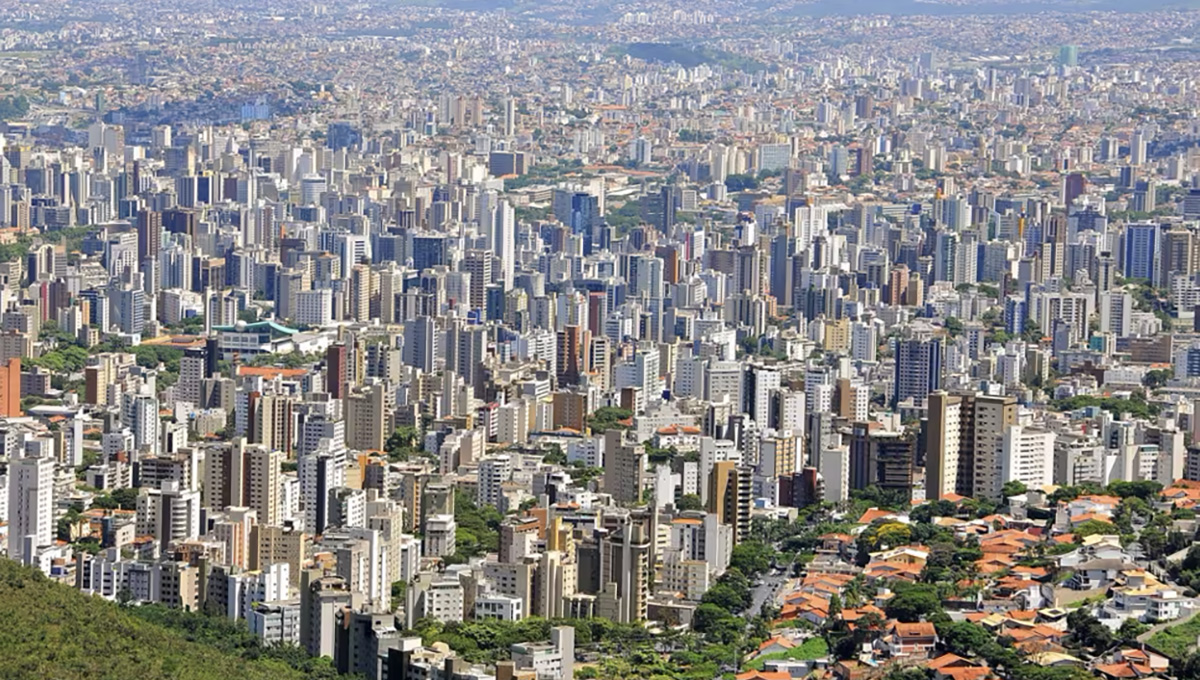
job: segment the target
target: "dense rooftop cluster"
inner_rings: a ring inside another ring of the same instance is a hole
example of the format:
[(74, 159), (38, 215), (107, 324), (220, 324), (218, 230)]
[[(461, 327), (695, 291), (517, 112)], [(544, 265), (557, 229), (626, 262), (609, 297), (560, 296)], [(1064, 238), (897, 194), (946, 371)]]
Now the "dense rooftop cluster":
[[(1200, 561), (1194, 505), (1200, 501), (1200, 85), (1193, 48), (1200, 12), (1091, 13), (1064, 2), (1039, 13), (981, 2), (923, 3), (919, 12), (838, 16), (824, 2), (438, 3), (0, 3), (0, 514), (7, 557), (97, 599), (86, 618), (144, 634), (164, 628), (210, 649), (201, 654), (171, 636), (153, 675), (217, 652), (314, 679), (353, 673), (371, 680), (617, 679), (1060, 680), (1200, 677)], [(0, 671), (61, 677), (94, 672), (73, 646), (54, 666), (0, 665)], [(35, 588), (66, 611), (83, 605), (9, 564), (0, 587)]]

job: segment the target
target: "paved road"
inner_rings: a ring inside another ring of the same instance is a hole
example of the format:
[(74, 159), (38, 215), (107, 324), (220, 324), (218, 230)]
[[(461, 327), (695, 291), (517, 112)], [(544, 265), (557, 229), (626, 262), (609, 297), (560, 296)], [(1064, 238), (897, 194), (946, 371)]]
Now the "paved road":
[(787, 580), (786, 574), (782, 574), (777, 576), (768, 573), (762, 577), (762, 585), (752, 588), (752, 601), (747, 613), (749, 615), (756, 615), (764, 603), (770, 602), (774, 603), (782, 586)]

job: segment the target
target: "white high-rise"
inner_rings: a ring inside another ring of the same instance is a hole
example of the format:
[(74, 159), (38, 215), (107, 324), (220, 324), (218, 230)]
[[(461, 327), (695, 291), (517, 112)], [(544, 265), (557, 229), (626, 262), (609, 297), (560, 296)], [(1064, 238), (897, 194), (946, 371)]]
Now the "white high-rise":
[(510, 480), (513, 472), (513, 462), (511, 457), (507, 455), (499, 455), (479, 461), (477, 491), (477, 504), (481, 506), (486, 505), (499, 506), (500, 502), (502, 484)]
[(1019, 481), (1031, 488), (1039, 488), (1053, 483), (1055, 433), (1014, 425), (1005, 428), (1004, 433), (997, 443), (997, 456), (1000, 467), (1000, 482)]
[(294, 322), (300, 325), (315, 326), (319, 327), (332, 323), (333, 317), (333, 295), (331, 289), (316, 289), (312, 290), (300, 291), (296, 294), (296, 312)]
[(312, 416), (306, 419), (301, 426), (301, 432), (298, 455), (306, 455), (316, 453), (321, 450), (326, 450), (337, 458), (344, 460), (346, 456), (345, 433), (345, 420), (335, 419), (327, 415), (321, 414)]
[(155, 456), (158, 452), (160, 436), (159, 401), (153, 395), (131, 393), (122, 395), (122, 423), (134, 434), (134, 445), (140, 451), (144, 449)]
[(186, 539), (200, 536), (200, 513), (201, 501), (200, 492), (181, 489), (179, 481), (163, 481), (160, 489), (146, 489), (139, 495), (137, 505), (137, 534), (154, 536), (165, 547)]
[(53, 539), (54, 520), (52, 512), (53, 504), (54, 460), (47, 458), (24, 458), (11, 461), (8, 470), (8, 555), (10, 559), (26, 564), (33, 564), (36, 547), (50, 545)]
[(515, 269), (516, 225), (515, 212), (508, 200), (501, 200), (493, 189), (480, 194), (479, 205), (479, 219), (480, 231), (487, 240), (488, 247), (499, 260), (499, 278), (506, 292), (512, 289)]

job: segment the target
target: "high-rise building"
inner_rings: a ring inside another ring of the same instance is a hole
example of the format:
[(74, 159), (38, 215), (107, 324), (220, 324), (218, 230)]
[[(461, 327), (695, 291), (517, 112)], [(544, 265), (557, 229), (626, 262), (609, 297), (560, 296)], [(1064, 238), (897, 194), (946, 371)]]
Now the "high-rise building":
[(348, 392), (347, 388), (346, 377), (347, 347), (343, 342), (328, 347), (325, 354), (326, 384), (331, 396), (336, 399), (344, 398)]
[(1158, 240), (1160, 228), (1158, 224), (1146, 223), (1127, 224), (1122, 243), (1122, 270), (1126, 279), (1144, 279), (1152, 283), (1157, 280), (1160, 252)]
[(184, 351), (184, 355), (180, 360), (179, 378), (176, 387), (176, 399), (190, 403), (197, 407), (201, 406), (202, 381), (207, 377), (207, 353), (205, 349), (190, 348)]
[(200, 536), (200, 492), (181, 487), (178, 481), (163, 481), (159, 489), (143, 489), (137, 500), (137, 535), (149, 535), (157, 539), (164, 548), (172, 546), (183, 540)]
[(22, 415), (21, 404), (22, 393), (21, 388), (21, 359), (15, 357), (9, 359), (4, 365), (0, 365), (0, 417), (18, 417)]
[(1078, 66), (1078, 45), (1062, 45), (1059, 50), (1058, 60), (1059, 66), (1070, 67), (1074, 67)]
[[(997, 443), (1007, 428), (1016, 423), (1017, 415), (1016, 397), (1010, 396), (976, 395), (963, 395), (961, 421), (962, 440), (960, 448), (959, 494), (975, 498), (1000, 500), (1002, 481), (997, 471), (1002, 467), (997, 457)], [(968, 477), (972, 480), (969, 488), (965, 483)], [(973, 469), (968, 474), (968, 465)]]
[(505, 99), (504, 104), (504, 117), (503, 121), (504, 127), (504, 136), (510, 138), (515, 135), (517, 112), (516, 104), (514, 99), (510, 97)]
[(484, 394), (483, 360), (487, 350), (489, 340), (487, 327), (478, 325), (468, 325), (456, 321), (447, 332), (446, 369), (459, 375), (468, 386), (472, 388), (475, 397), (482, 398)]
[(1118, 338), (1125, 338), (1131, 334), (1132, 324), (1133, 302), (1132, 297), (1129, 293), (1122, 291), (1109, 291), (1100, 294), (1100, 331), (1112, 333)]
[(485, 305), (486, 287), (492, 283), (492, 266), (493, 256), (490, 252), (481, 250), (472, 250), (467, 253), (462, 262), (462, 268), (470, 277), (469, 299), (464, 301), (473, 309), (483, 309)]
[(892, 404), (894, 408), (911, 397), (917, 405), (923, 404), (927, 395), (941, 388), (943, 356), (943, 341), (939, 338), (901, 340), (896, 347), (894, 390)]
[(146, 293), (141, 287), (131, 286), (124, 286), (117, 293), (115, 301), (119, 316), (121, 332), (128, 334), (141, 334), (145, 328), (146, 317), (145, 313), (146, 301)]
[(925, 484), (926, 499), (937, 500), (957, 493), (961, 434), (962, 397), (939, 391), (929, 395), (927, 406), (927, 432), (926, 436), (927, 448), (925, 462), (926, 479)]
[(434, 320), (428, 316), (421, 316), (405, 322), (404, 344), (402, 351), (402, 359), (404, 364), (414, 367), (426, 373), (433, 373), (437, 347), (436, 328)]
[(162, 245), (162, 233), (163, 229), (162, 214), (156, 211), (143, 209), (138, 212), (136, 221), (138, 248), (137, 253), (139, 266), (150, 258), (157, 258)]
[(909, 286), (909, 272), (908, 267), (902, 264), (897, 264), (891, 271), (889, 275), (889, 284), (887, 290), (887, 301), (890, 306), (900, 306), (906, 304), (907, 293)]
[(270, 525), (279, 525), (281, 518), (281, 504), (282, 464), (285, 457), (283, 451), (271, 450), (261, 446), (251, 446), (246, 448), (246, 463), (247, 505), (256, 511), (259, 523)]
[(653, 541), (647, 526), (648, 518), (645, 513), (631, 513), (611, 535), (602, 539), (600, 549), (602, 554), (600, 574), (601, 593), (597, 598), (597, 613), (601, 616), (622, 623), (642, 621), (647, 618), (648, 603), (653, 577)]
[(999, 473), (994, 476), (998, 485), (1011, 481), (1023, 482), (1028, 488), (1041, 488), (1054, 483), (1054, 451), (1056, 435), (1052, 432), (1034, 429), (1012, 424), (1005, 428), (995, 447), (999, 466)]
[(1158, 279), (1156, 285), (1165, 288), (1170, 288), (1172, 276), (1177, 275), (1187, 276), (1193, 274), (1200, 262), (1196, 262), (1200, 256), (1200, 241), (1190, 229), (1177, 227), (1168, 230), (1161, 234), (1161, 252), (1157, 271)]
[(734, 544), (739, 543), (748, 539), (750, 530), (753, 487), (753, 472), (751, 468), (741, 467), (734, 461), (719, 461), (714, 463), (708, 478), (708, 512), (715, 514), (719, 523), (732, 527)]
[(160, 432), (159, 401), (154, 395), (134, 393), (124, 393), (122, 398), (121, 422), (133, 433), (135, 446), (140, 451), (144, 451), (152, 455), (157, 455), (160, 445)]
[(54, 537), (53, 498), (54, 472), (54, 459), (47, 457), (21, 458), (10, 461), (8, 468), (8, 501), (7, 526), (8, 558), (26, 565), (34, 564), (38, 548), (51, 545)]
[(502, 507), (502, 485), (513, 477), (513, 461), (510, 456), (502, 454), (479, 460), (476, 501), (479, 506)]
[(1143, 131), (1139, 130), (1133, 133), (1130, 140), (1130, 165), (1134, 167), (1140, 166), (1146, 163), (1148, 142), (1146, 135)]
[(287, 395), (265, 394), (252, 392), (247, 401), (249, 410), (248, 423), (248, 439), (250, 443), (263, 445), (270, 449), (284, 452), (287, 457), (291, 456), (294, 441), (293, 428), (293, 405), (296, 399)]
[(314, 535), (322, 534), (330, 522), (329, 494), (331, 490), (345, 485), (345, 461), (325, 450), (320, 450), (313, 453), (300, 456), (297, 467), (301, 492), (306, 531)]
[(771, 367), (758, 365), (748, 365), (744, 373), (744, 381), (741, 392), (743, 398), (742, 411), (749, 414), (760, 427), (764, 427), (768, 424), (773, 392), (781, 387), (781, 375), (779, 371)]
[(387, 383), (377, 381), (373, 383), (354, 390), (345, 397), (346, 445), (350, 449), (363, 451), (367, 450), (384, 451), (386, 440), (391, 431), (392, 413), (391, 415), (392, 396)]
[(581, 376), (583, 349), (586, 338), (589, 334), (577, 325), (567, 325), (557, 332), (557, 382), (561, 386), (578, 385)]
[(1087, 190), (1087, 183), (1086, 176), (1081, 173), (1070, 173), (1063, 179), (1063, 200), (1068, 210), (1077, 198), (1084, 195)]
[(642, 501), (642, 491), (646, 487), (645, 470), (645, 449), (643, 445), (626, 441), (624, 430), (615, 428), (605, 431), (605, 455), (606, 465), (603, 480), (603, 490), (612, 496), (613, 500), (619, 503), (636, 503)]
[(911, 497), (916, 459), (916, 440), (910, 433), (896, 432), (873, 432), (870, 437), (871, 459), (875, 466), (875, 484), (880, 488), (899, 493)]

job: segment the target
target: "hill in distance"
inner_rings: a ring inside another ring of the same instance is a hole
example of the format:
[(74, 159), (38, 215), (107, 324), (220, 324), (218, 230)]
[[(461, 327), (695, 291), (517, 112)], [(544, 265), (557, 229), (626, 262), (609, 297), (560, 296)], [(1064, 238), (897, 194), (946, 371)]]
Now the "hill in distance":
[(0, 660), (0, 677), (9, 680), (171, 680), (303, 680), (308, 677), (280, 661), (263, 659), (249, 661), (185, 639), (181, 634), (141, 620), (116, 604), (78, 592), (68, 586), (51, 581), (38, 572), (0, 558)]

